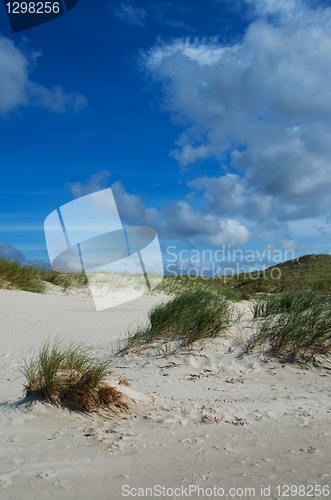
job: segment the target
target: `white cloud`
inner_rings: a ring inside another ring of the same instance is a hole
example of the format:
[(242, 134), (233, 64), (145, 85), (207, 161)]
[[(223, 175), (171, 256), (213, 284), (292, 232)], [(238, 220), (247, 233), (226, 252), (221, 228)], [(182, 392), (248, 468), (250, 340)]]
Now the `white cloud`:
[(162, 26), (168, 26), (172, 28), (181, 29), (187, 31), (194, 31), (192, 27), (191, 27), (187, 24), (179, 20), (166, 17), (161, 13), (157, 13), (159, 14), (156, 14), (155, 19), (158, 24)]
[(25, 261), (26, 258), (21, 251), (8, 242), (0, 241), (0, 258), (13, 261), (21, 262)]
[(86, 182), (81, 182), (67, 183), (66, 186), (72, 193), (76, 198), (104, 189), (108, 187), (108, 183), (111, 173), (107, 170), (103, 170), (97, 173), (91, 174)]
[(301, 14), (304, 9), (304, 3), (300, 0), (246, 0), (246, 2), (252, 6), (255, 10), (257, 14), (266, 16), (271, 15), (278, 16), (282, 19), (296, 16)]
[(24, 55), (18, 50), (10, 40), (2, 36), (0, 39), (0, 113), (4, 114), (20, 105), (27, 104), (28, 61)]
[(284, 250), (293, 252), (301, 251), (305, 250), (305, 245), (302, 244), (293, 239), (283, 239), (282, 241), (282, 245), (284, 249)]
[[(180, 162), (181, 166), (185, 167), (190, 164), (195, 162), (195, 161), (208, 158), (210, 156), (210, 152), (209, 148), (205, 145), (195, 146), (190, 144), (184, 143), (180, 150), (175, 150), (171, 151), (170, 155)], [(178, 147), (179, 146), (186, 141), (182, 139), (177, 142)]]
[[(80, 182), (68, 183), (66, 186), (73, 194), (77, 198), (110, 187), (112, 190), (119, 215), (122, 221), (129, 224), (153, 225), (156, 219), (157, 211), (152, 208), (147, 208), (144, 204), (140, 196), (129, 193), (120, 181), (112, 183), (109, 182), (111, 176), (110, 172), (106, 170), (99, 171), (101, 172), (90, 175), (87, 181), (82, 183)], [(106, 210), (108, 209), (107, 199), (105, 199), (102, 207)], [(110, 210), (113, 206), (111, 203)]]
[[(225, 243), (232, 244), (242, 244), (246, 242), (250, 234), (243, 222), (232, 218), (225, 218), (223, 213), (214, 206), (213, 194), (209, 184), (209, 179), (198, 179), (192, 183), (192, 188), (205, 190), (205, 196), (208, 202), (204, 211), (197, 210), (185, 200), (181, 200), (158, 210), (146, 206), (140, 196), (130, 193), (119, 180), (110, 184), (110, 173), (106, 170), (90, 175), (86, 182), (79, 182), (71, 183), (66, 186), (77, 198), (106, 188), (111, 187), (121, 220), (127, 224), (149, 226), (154, 227), (163, 238), (205, 244), (214, 246)], [(106, 198), (102, 204), (103, 210), (111, 210), (112, 206), (108, 207)], [(235, 176), (232, 182), (236, 182)], [(216, 182), (211, 180), (212, 185)]]
[(211, 243), (217, 246), (229, 244), (232, 245), (244, 245), (248, 240), (250, 236), (249, 230), (242, 224), (239, 221), (230, 219), (219, 220), (219, 225), (220, 229), (217, 234), (211, 237)]
[(63, 112), (70, 110), (76, 112), (83, 108), (87, 103), (87, 99), (83, 95), (75, 93), (69, 94), (64, 91), (61, 86), (57, 85), (54, 88), (50, 89), (30, 79), (30, 73), (40, 54), (36, 52), (31, 54), (31, 56), (25, 54), (19, 49), (15, 45), (10, 39), (0, 36), (0, 115), (4, 115), (20, 106), (32, 105), (39, 106), (54, 112)]
[(155, 209), (146, 207), (143, 202), (140, 196), (129, 194), (123, 185), (119, 180), (111, 185), (115, 200), (120, 216), (125, 222), (129, 223), (145, 225), (152, 225), (155, 221), (157, 213)]
[(194, 241), (200, 244), (217, 246), (223, 244), (240, 245), (245, 243), (248, 239), (250, 235), (249, 231), (243, 224), (236, 220), (230, 219), (221, 219), (213, 213), (202, 213), (195, 210), (185, 201), (180, 201), (175, 204), (169, 206), (164, 209), (163, 216), (163, 221), (160, 227), (161, 233), (167, 237), (176, 239)]
[(115, 17), (116, 18), (125, 24), (130, 25), (134, 25), (142, 27), (145, 26), (147, 16), (147, 12), (145, 9), (137, 7), (133, 2), (123, 2), (113, 8), (113, 12)]
[(273, 206), (272, 198), (270, 196), (258, 194), (252, 187), (249, 187), (246, 180), (237, 175), (231, 174), (227, 174), (217, 178), (208, 177), (198, 178), (188, 183), (188, 187), (196, 191), (202, 192), (207, 204), (206, 209), (220, 216), (224, 216), (243, 215), (246, 219), (259, 220), (265, 220), (271, 217)]
[(218, 230), (218, 219), (214, 215), (197, 213), (193, 209), (186, 201), (180, 201), (164, 208), (163, 213), (163, 221), (161, 226), (161, 230), (164, 235), (171, 238), (182, 238), (186, 239), (205, 235), (206, 236), (214, 235)]
[[(175, 241), (180, 245), (195, 246), (204, 245), (210, 248), (224, 245), (241, 246), (250, 241), (253, 247), (259, 242), (268, 245), (274, 243), (277, 248), (294, 250), (300, 252), (312, 248), (312, 241), (321, 240), (326, 249), (328, 247), (331, 224), (321, 217), (286, 223), (277, 221), (272, 217), (275, 206), (272, 197), (258, 195), (245, 180), (234, 174), (229, 174), (216, 178), (205, 177), (196, 179), (188, 183), (190, 191), (186, 199), (156, 209), (147, 206), (139, 195), (130, 193), (120, 181), (110, 182), (110, 174), (106, 169), (93, 174), (84, 182), (77, 182), (66, 185), (76, 198), (111, 187), (121, 220), (130, 225), (139, 225), (153, 227), (163, 239)], [(99, 208), (104, 212), (113, 211), (113, 201), (106, 195)]]
[[(192, 41), (189, 37), (185, 39), (177, 39), (170, 44), (162, 44), (153, 48), (144, 58), (145, 63), (149, 69), (156, 72), (155, 76), (159, 75), (161, 79), (165, 76), (172, 77), (171, 73), (177, 68), (172, 66), (172, 62), (177, 57), (181, 60), (185, 61), (186, 60), (196, 63), (200, 66), (211, 66), (219, 62), (224, 54), (230, 50), (228, 48), (217, 45), (217, 39), (197, 41), (199, 40)], [(164, 65), (162, 70), (161, 64)], [(182, 77), (185, 75), (180, 75), (178, 76)]]
[[(259, 205), (266, 214), (272, 205), (274, 217), (280, 220), (295, 219), (322, 214), (330, 210), (331, 170), (331, 144), (329, 140), (331, 132), (331, 8), (310, 9), (299, 1), (253, 2), (260, 15), (282, 13), (281, 19), (261, 18), (251, 23), (240, 44), (224, 46), (216, 40), (178, 39), (169, 44), (155, 46), (146, 56), (143, 62), (153, 78), (161, 83), (164, 94), (163, 105), (184, 128), (172, 154), (184, 167), (198, 160), (217, 159), (222, 167), (225, 163), (225, 153), (230, 154), (232, 165), (245, 181), (245, 195), (241, 196), (242, 210), (256, 205), (257, 215)], [(222, 202), (217, 203), (217, 190), (206, 184), (205, 189), (216, 205), (222, 206)], [(221, 194), (226, 179), (217, 182)], [(253, 196), (250, 204), (242, 198)]]
[(85, 96), (77, 93), (68, 94), (63, 90), (61, 86), (57, 85), (50, 89), (35, 83), (31, 83), (29, 86), (29, 92), (32, 102), (36, 105), (56, 113), (62, 113), (68, 110), (75, 112), (78, 112), (87, 105), (87, 100)]

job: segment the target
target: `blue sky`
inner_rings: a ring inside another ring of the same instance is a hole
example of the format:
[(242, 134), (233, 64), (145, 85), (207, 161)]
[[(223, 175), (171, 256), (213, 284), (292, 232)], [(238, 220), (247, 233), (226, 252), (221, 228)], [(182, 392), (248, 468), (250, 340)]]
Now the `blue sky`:
[(257, 264), (273, 264), (273, 260), (311, 253), (331, 252), (331, 140), (331, 10), (328, 2), (301, 0), (237, 0), (161, 1), (153, 0), (97, 1), (80, 0), (78, 6), (59, 19), (20, 33), (11, 33), (4, 6), (0, 5), (0, 160), (1, 164), (0, 231), (0, 254), (16, 259), (48, 260), (42, 223), (51, 211), (77, 197), (107, 187), (112, 187), (121, 216), (129, 224), (152, 226), (157, 230), (164, 253), (165, 265), (174, 259), (167, 249), (186, 250), (184, 261), (206, 250), (213, 252), (224, 249), (255, 253)]

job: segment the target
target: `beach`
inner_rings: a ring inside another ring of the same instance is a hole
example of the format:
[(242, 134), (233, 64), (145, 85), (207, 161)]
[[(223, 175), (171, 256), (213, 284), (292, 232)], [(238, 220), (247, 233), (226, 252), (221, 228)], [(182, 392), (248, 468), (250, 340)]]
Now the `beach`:
[[(53, 293), (37, 294), (22, 291), (0, 290), (0, 444), (0, 499), (13, 500), (42, 498), (65, 499), (113, 499), (142, 497), (157, 498), (272, 498), (330, 498), (331, 478), (331, 362), (321, 355), (315, 364), (284, 364), (260, 350), (248, 355), (244, 354), (244, 346), (256, 327), (252, 319), (251, 302), (243, 301), (237, 304), (238, 319), (225, 335), (195, 345), (191, 350), (172, 352), (166, 346), (122, 354), (117, 352), (128, 330), (146, 322), (149, 307), (168, 298), (163, 295), (148, 295), (114, 308), (96, 312), (91, 298), (85, 294), (57, 295)], [(86, 414), (69, 411), (41, 401), (28, 404), (23, 399), (23, 377), (19, 369), (22, 359), (38, 352), (42, 343), (58, 336), (64, 340), (89, 343), (96, 357), (110, 360), (110, 381), (124, 392), (132, 404), (131, 411), (108, 415)], [(117, 384), (120, 379), (128, 380), (130, 387)]]

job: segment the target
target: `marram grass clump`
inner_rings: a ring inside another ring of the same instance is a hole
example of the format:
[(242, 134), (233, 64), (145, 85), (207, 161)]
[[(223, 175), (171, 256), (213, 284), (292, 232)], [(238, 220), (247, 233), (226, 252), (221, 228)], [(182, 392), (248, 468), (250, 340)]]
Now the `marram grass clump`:
[(29, 291), (36, 293), (44, 293), (46, 289), (46, 282), (63, 288), (63, 290), (68, 290), (73, 287), (83, 288), (87, 286), (88, 281), (85, 273), (61, 273), (50, 269), (46, 269), (42, 267), (38, 267), (30, 265), (25, 265), (0, 258), (0, 288)]
[(230, 324), (232, 315), (229, 303), (221, 294), (206, 290), (198, 289), (192, 292), (185, 292), (166, 302), (156, 305), (150, 310), (148, 315), (149, 323), (147, 327), (142, 327), (133, 333), (129, 334), (125, 350), (135, 347), (149, 345), (159, 341), (168, 342), (174, 341), (179, 348), (190, 347), (194, 342), (208, 338), (216, 337), (224, 332)]
[(331, 350), (331, 294), (320, 294), (311, 290), (298, 291), (286, 292), (258, 301), (254, 310), (254, 317), (260, 321), (260, 329), (257, 335), (247, 344), (247, 351), (251, 351), (254, 347), (269, 343), (272, 351), (275, 355), (293, 359), (297, 358), (312, 359), (318, 354), (328, 354)]
[(309, 289), (307, 290), (295, 290), (269, 295), (264, 298), (259, 299), (254, 306), (254, 318), (263, 318), (280, 313), (286, 313), (299, 314), (308, 309), (314, 308), (325, 301), (326, 295), (323, 296), (315, 291)]
[(88, 348), (83, 345), (71, 343), (63, 345), (57, 338), (51, 346), (48, 340), (43, 344), (37, 356), (28, 360), (24, 360), (21, 370), (26, 378), (24, 389), (26, 396), (36, 396), (56, 405), (66, 407), (76, 411), (91, 412), (103, 409), (112, 409), (127, 410), (128, 406), (123, 397), (122, 393), (107, 383), (106, 378), (108, 374), (108, 362), (96, 359), (92, 357)]

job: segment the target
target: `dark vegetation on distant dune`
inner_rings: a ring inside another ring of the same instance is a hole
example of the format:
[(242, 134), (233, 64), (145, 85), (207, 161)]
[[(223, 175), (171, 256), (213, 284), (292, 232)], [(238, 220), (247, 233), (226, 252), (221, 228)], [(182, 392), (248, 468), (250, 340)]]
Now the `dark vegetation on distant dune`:
[(227, 285), (232, 289), (250, 294), (261, 292), (266, 292), (270, 293), (291, 290), (304, 290), (311, 289), (320, 292), (326, 292), (331, 291), (331, 255), (326, 254), (312, 255), (308, 255), (273, 266), (264, 271), (256, 272), (251, 275), (240, 274), (231, 278), (227, 281)]
[(21, 290), (39, 293), (43, 293), (46, 288), (45, 282), (59, 286), (64, 289), (68, 289), (75, 286), (79, 287), (87, 285), (87, 279), (85, 274), (66, 274), (40, 267), (36, 267), (31, 265), (22, 265), (17, 262), (8, 261), (0, 258), (0, 288)]
[(239, 300), (246, 299), (254, 294), (263, 292), (270, 293), (292, 290), (312, 289), (321, 292), (331, 291), (331, 255), (326, 255), (322, 254), (318, 255), (313, 254), (304, 256), (299, 258), (272, 266), (262, 271), (258, 271), (250, 273), (243, 273), (233, 276), (210, 278), (206, 278), (191, 276), (166, 276), (163, 282), (159, 285), (157, 289), (166, 293), (173, 293), (180, 292), (193, 287), (205, 287), (220, 290), (231, 300)]

